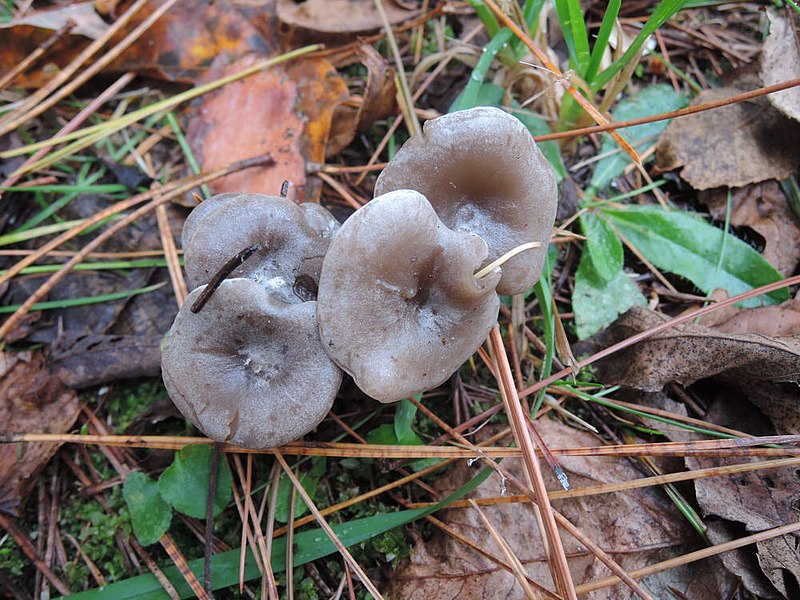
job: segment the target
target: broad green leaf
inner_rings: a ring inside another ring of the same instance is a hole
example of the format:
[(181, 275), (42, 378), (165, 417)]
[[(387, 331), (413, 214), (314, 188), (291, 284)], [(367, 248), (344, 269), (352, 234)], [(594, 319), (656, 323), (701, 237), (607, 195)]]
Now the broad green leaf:
[[(326, 469), (327, 463), (325, 457), (313, 457), (311, 460), (311, 468), (307, 471), (301, 472), (298, 478), (306, 491), (313, 498), (315, 494), (320, 480)], [(292, 482), (283, 474), (279, 481), (278, 493), (277, 494), (275, 516), (278, 521), (285, 523), (289, 520), (291, 496), (293, 487)], [(308, 512), (308, 508), (299, 494), (295, 496), (294, 518), (300, 517)]]
[(631, 60), (633, 60), (646, 40), (651, 35), (669, 19), (686, 5), (689, 0), (661, 0), (654, 10), (650, 17), (621, 57), (600, 73), (598, 77), (590, 84), (593, 91), (599, 91)]
[[(682, 108), (687, 102), (686, 96), (678, 93), (666, 84), (657, 84), (644, 89), (637, 94), (620, 102), (612, 112), (613, 120), (618, 121), (644, 117)], [(596, 192), (605, 188), (615, 178), (622, 174), (625, 168), (630, 162), (629, 156), (621, 150), (609, 135), (604, 134), (599, 154), (605, 157), (598, 161), (586, 195), (591, 198)], [(617, 130), (638, 152), (642, 152), (657, 141), (656, 137), (668, 126), (669, 120), (665, 120)]]
[(598, 275), (606, 281), (611, 281), (622, 271), (624, 254), (621, 241), (603, 217), (594, 212), (584, 212), (579, 218), (583, 234), (587, 239), (585, 243), (583, 252), (588, 254)]
[(597, 274), (587, 252), (583, 252), (576, 273), (572, 301), (578, 338), (585, 339), (598, 332), (612, 323), (618, 316), (634, 305), (644, 306), (646, 301), (635, 282), (621, 269), (613, 279), (606, 281)]
[(172, 508), (164, 501), (159, 492), (159, 483), (140, 471), (129, 474), (123, 486), (123, 496), (127, 504), (132, 526), (137, 539), (143, 547), (157, 542), (168, 529), (172, 519)]
[[(368, 434), (367, 439), (370, 444), (403, 445), (424, 445), (424, 441), (411, 429), (409, 421), (407, 427), (403, 423), (398, 427), (397, 416), (394, 424), (384, 424), (377, 427)], [(419, 471), (440, 461), (440, 459), (431, 458), (415, 459), (410, 463), (415, 471)], [(409, 411), (405, 415), (401, 416), (401, 421), (407, 421)], [(416, 411), (416, 407), (408, 401), (402, 401), (407, 403)], [(402, 440), (398, 438), (398, 429), (403, 436)]]
[[(485, 468), (477, 476), (442, 501), (430, 507), (381, 514), (332, 525), (333, 530), (345, 546), (349, 547), (433, 513), (459, 499), (476, 488), (491, 475), (493, 469)], [(71, 595), (70, 600), (169, 600), (155, 576), (149, 574), (131, 578), (96, 589)], [(293, 564), (297, 567), (336, 552), (336, 547), (319, 527), (297, 533), (294, 538), (295, 548)], [(211, 561), (212, 583), (215, 590), (234, 585), (239, 582), (239, 564), (240, 550), (236, 549), (213, 556)], [(194, 595), (175, 566), (162, 569), (181, 598), (188, 598)], [(286, 567), (286, 537), (274, 540), (271, 562), (274, 572), (283, 572)], [(247, 581), (259, 578), (260, 574), (249, 549), (246, 554), (245, 577)], [(189, 567), (198, 577), (202, 578), (204, 563), (203, 559), (189, 561)]]
[[(722, 230), (707, 223), (693, 214), (676, 210), (667, 212), (659, 207), (638, 207), (632, 206), (625, 209), (614, 209), (607, 207), (602, 209), (619, 231), (651, 262), (658, 268), (681, 276), (689, 280), (706, 294), (710, 294), (715, 288), (723, 288), (731, 295), (736, 295), (757, 287), (782, 279), (782, 275), (754, 249), (737, 238), (729, 236), (725, 245), (724, 255), (720, 256), (725, 234)], [(789, 290), (781, 289), (766, 295), (740, 303), (747, 307), (779, 303), (789, 298)]]
[[(159, 489), (162, 497), (177, 510), (189, 516), (197, 518), (205, 518), (209, 488), (212, 450), (208, 445), (188, 445), (176, 453), (173, 463), (159, 477)], [(219, 462), (214, 503), (214, 516), (219, 515), (231, 499), (232, 477), (224, 456)]]

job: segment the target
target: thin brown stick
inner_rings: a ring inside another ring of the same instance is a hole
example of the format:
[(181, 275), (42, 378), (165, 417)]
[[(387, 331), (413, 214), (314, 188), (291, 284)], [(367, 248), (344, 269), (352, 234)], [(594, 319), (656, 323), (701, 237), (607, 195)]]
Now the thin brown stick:
[[(112, 225), (106, 230), (91, 241), (40, 286), (28, 298), (0, 327), (0, 341), (15, 328), (36, 303), (43, 299), (69, 272), (74, 266), (82, 261), (86, 255), (123, 229), (160, 205), (176, 197), (198, 185), (203, 180), (207, 181), (223, 175), (225, 171), (230, 171), (230, 167), (199, 178), (193, 177), (191, 182), (175, 187), (168, 192), (162, 191), (161, 197), (146, 204)], [(83, 228), (87, 222), (96, 220), (96, 216), (85, 220), (79, 227)], [(271, 157), (261, 157), (261, 163), (272, 161)], [(20, 261), (17, 265), (30, 260), (31, 256)], [(13, 267), (6, 274), (1, 280), (7, 279)], [(68, 234), (74, 231), (77, 227), (64, 233)], [(251, 166), (252, 162), (248, 162), (247, 166)], [(100, 211), (100, 215), (107, 211)], [(66, 236), (59, 236), (57, 240)]]
[[(124, 74), (96, 97), (63, 127), (56, 133), (54, 137), (64, 135), (75, 130), (103, 105), (131, 82), (135, 78), (136, 74), (132, 71)], [(16, 171), (18, 171), (36, 162), (46, 155), (50, 148), (41, 148), (25, 160)], [(3, 189), (12, 186), (24, 175), (20, 172), (19, 174), (10, 174), (0, 185), (0, 198), (2, 197)]]
[(62, 595), (67, 596), (72, 592), (65, 582), (61, 581), (44, 561), (37, 555), (35, 547), (28, 537), (9, 516), (0, 511), (0, 527), (8, 532), (25, 555), (43, 575)]
[[(165, 0), (144, 20), (118, 43), (79, 75), (73, 78), (61, 80), (69, 82), (47, 99), (30, 106), (27, 111), (8, 123), (0, 123), (0, 135), (3, 135), (44, 112), (85, 83), (109, 64), (130, 46), (175, 4), (178, 0)], [(115, 28), (122, 17), (108, 30)], [(99, 39), (108, 38), (108, 31)], [(133, 10), (133, 6), (125, 13), (124, 17)], [(57, 79), (61, 79), (60, 73)]]
[[(76, 237), (89, 228), (119, 213), (150, 200), (160, 193), (163, 199), (169, 195), (170, 199), (202, 184), (237, 171), (254, 166), (261, 166), (274, 164), (274, 159), (269, 154), (234, 162), (229, 165), (204, 174), (194, 175), (185, 178), (165, 185), (160, 189), (151, 189), (114, 204), (85, 219), (79, 224), (48, 242), (36, 250), (27, 254), (24, 258), (8, 269), (0, 278), (0, 286), (9, 281), (23, 269), (33, 264), (64, 243)], [(76, 256), (84, 250), (71, 255)]]
[[(156, 214), (161, 242), (177, 305), (180, 309), (188, 293), (186, 283), (181, 269), (175, 242), (169, 223), (166, 206), (162, 204), (156, 208)], [(158, 199), (158, 194), (154, 197)]]
[[(555, 78), (562, 81), (567, 91), (573, 98), (597, 123), (605, 125), (609, 123), (608, 119), (584, 97), (578, 89), (565, 77), (556, 64), (552, 62), (547, 54), (538, 47), (528, 35), (501, 10), (493, 0), (483, 0), (486, 5), (505, 26), (512, 30), (515, 36), (523, 42), (542, 64), (545, 68), (552, 72)], [(616, 142), (631, 158), (636, 164), (641, 164), (641, 160), (636, 151), (619, 133), (609, 128), (609, 134)]]
[(149, 570), (156, 578), (166, 594), (169, 596), (170, 600), (180, 600), (180, 596), (174, 586), (150, 555), (138, 542), (134, 536), (131, 536), (130, 541), (131, 546), (138, 557), (142, 560)]
[(758, 97), (792, 88), (800, 85), (800, 78), (794, 79), (734, 95), (718, 100), (695, 105), (647, 117), (615, 122), (537, 136), (533, 138), (538, 142), (575, 137), (618, 129), (680, 117), (718, 108), (753, 99)]
[(202, 291), (190, 308), (191, 313), (198, 313), (205, 305), (226, 278), (237, 268), (255, 253), (263, 248), (260, 244), (254, 244), (243, 249), (223, 264)]
[(499, 327), (495, 325), (490, 332), (489, 341), (499, 376), (500, 391), (517, 445), (521, 449), (529, 485), (533, 486), (544, 528), (542, 532), (550, 552), (548, 556), (551, 574), (559, 594), (571, 600), (577, 600), (569, 567), (547, 494), (533, 440), (527, 425), (527, 417), (523, 411), (515, 388), (511, 371)]
[(166, 532), (159, 541), (162, 546), (198, 599), (203, 600), (212, 600), (195, 575), (191, 570), (185, 557), (173, 540)]
[(331, 187), (353, 208), (357, 210), (365, 203), (358, 201), (353, 194), (331, 176), (324, 172), (321, 171), (316, 173), (317, 176)]
[[(724, 299), (699, 309), (681, 315), (647, 330), (634, 335), (608, 347), (577, 363), (574, 368), (580, 369), (643, 340), (668, 330), (680, 324), (685, 323), (726, 306), (731, 305), (746, 299), (800, 283), (800, 274), (780, 281), (765, 285), (732, 297)], [(572, 369), (566, 368), (519, 392), (520, 397), (526, 397), (534, 393), (571, 373)]]
[[(713, 556), (748, 545), (791, 533), (800, 529), (800, 522), (771, 529), (755, 534), (685, 554), (679, 557), (659, 562), (630, 572), (631, 577), (641, 578), (692, 562)], [(619, 580), (612, 576), (581, 585), (577, 587), (578, 593), (583, 594), (617, 584)]]
[(0, 136), (13, 130), (27, 120), (25, 113), (38, 105), (55, 90), (65, 82), (70, 80), (86, 61), (97, 52), (119, 31), (128, 24), (133, 17), (147, 4), (149, 0), (138, 0), (122, 15), (98, 38), (92, 42), (62, 70), (56, 76), (30, 96), (15, 110), (0, 120)]
[(14, 78), (23, 73), (65, 35), (69, 33), (77, 24), (70, 18), (62, 27), (55, 31), (38, 47), (25, 58), (2, 77), (0, 79), (0, 90), (4, 89)]
[(309, 509), (315, 517), (320, 526), (339, 551), (344, 559), (353, 570), (371, 594), (376, 598), (382, 600), (383, 597), (369, 578), (338, 537), (322, 515), (309, 495), (299, 480), (294, 474), (280, 451), (277, 447), (274, 451), (274, 455), (295, 488), (301, 496)]
[(476, 512), (493, 539), (503, 554), (506, 560), (511, 567), (513, 573), (523, 590), (526, 596), (530, 600), (538, 600), (539, 596), (530, 585), (528, 581), (527, 575), (520, 561), (508, 544), (502, 537), (474, 499), (469, 499), (468, 503)]
[[(800, 435), (778, 435), (682, 442), (665, 442), (650, 444), (631, 444), (585, 447), (550, 448), (555, 456), (693, 456), (697, 457), (768, 456), (800, 456), (800, 448), (761, 448), (756, 446), (800, 443)], [(460, 446), (410, 446), (321, 442), (308, 443), (294, 442), (279, 448), (283, 454), (294, 456), (316, 456), (337, 457), (415, 459), (421, 458), (464, 459), (474, 458), (476, 454), (471, 443), (464, 443), (458, 429), (447, 426), (447, 431), (459, 441)], [(31, 442), (64, 443), (118, 447), (178, 450), (192, 444), (213, 444), (213, 440), (204, 437), (56, 434), (28, 433), (0, 433), (0, 443), (27, 443)], [(521, 449), (512, 447), (482, 446), (479, 454), (492, 458), (521, 457)], [(276, 449), (257, 450), (223, 444), (222, 449), (226, 453), (276, 454)]]
[[(547, 492), (550, 500), (583, 497), (626, 491), (659, 485), (689, 481), (717, 476), (724, 476), (747, 472), (800, 465), (800, 457), (754, 462), (740, 463), (736, 464), (640, 478), (628, 481), (573, 488), (569, 491), (556, 490)], [(484, 498), (477, 500), (479, 505), (494, 505), (524, 502), (529, 499), (524, 495), (508, 495), (494, 498)], [(408, 508), (423, 508), (437, 504), (433, 502), (417, 502), (408, 504)], [(467, 500), (460, 500), (449, 504), (447, 508), (463, 508), (469, 506)]]

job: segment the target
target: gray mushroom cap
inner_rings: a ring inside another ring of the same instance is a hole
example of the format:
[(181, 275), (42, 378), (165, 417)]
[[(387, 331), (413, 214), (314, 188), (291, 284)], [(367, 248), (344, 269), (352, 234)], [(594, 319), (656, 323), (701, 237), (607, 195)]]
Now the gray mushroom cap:
[(519, 120), (499, 109), (491, 107), (480, 107), (445, 115), (425, 122), (422, 135), (410, 138), (382, 171), (375, 185), (375, 196), (399, 189), (414, 189), (427, 197), (443, 222), (451, 229), (476, 233), (489, 245), (489, 260), (493, 260), (525, 242), (539, 242), (541, 247), (523, 252), (503, 264), (501, 280), (497, 287), (498, 293), (512, 294), (525, 292), (535, 283), (541, 273), (557, 208), (557, 187), (554, 173), (528, 131)]
[(285, 302), (297, 303), (314, 297), (323, 258), (331, 239), (338, 228), (338, 221), (319, 205), (299, 206), (285, 198), (265, 195), (236, 193), (219, 195), (205, 200), (192, 211), (184, 224), (183, 237), (187, 281), (192, 288), (208, 283), (217, 271), (231, 258), (246, 247), (257, 244), (262, 248), (233, 272), (232, 277), (246, 277), (254, 280)]
[(499, 268), (478, 281), (473, 276), (487, 256), (487, 245), (478, 235), (450, 230), (441, 222), (425, 197), (412, 190), (399, 190), (374, 199), (351, 216), (331, 243), (324, 262), (318, 294), (317, 309), (323, 347), (335, 362), (353, 377), (357, 385), (368, 395), (382, 402), (393, 402), (440, 385), (452, 375), (483, 342), (497, 318), (500, 303), (495, 288), (500, 277)]
[(171, 329), (162, 353), (162, 374), (168, 393), (181, 413), (206, 435), (214, 440), (259, 449), (278, 446), (300, 438), (319, 424), (330, 410), (341, 382), (342, 372), (328, 357), (321, 346), (316, 318), (316, 303), (288, 304), (277, 300), (251, 279), (224, 280), (200, 312), (192, 313), (190, 308), (205, 286), (196, 289), (188, 296)]

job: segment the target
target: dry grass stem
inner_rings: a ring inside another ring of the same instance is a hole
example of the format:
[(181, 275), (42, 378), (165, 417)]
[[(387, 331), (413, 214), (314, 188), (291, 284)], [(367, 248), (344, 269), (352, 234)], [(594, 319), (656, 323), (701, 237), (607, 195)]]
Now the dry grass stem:
[(571, 600), (577, 598), (566, 557), (542, 476), (534, 443), (527, 425), (528, 420), (522, 409), (517, 393), (503, 343), (499, 328), (496, 324), (490, 332), (489, 341), (499, 377), (500, 390), (517, 446), (521, 448), (528, 484), (533, 486), (544, 529), (542, 533), (547, 542), (548, 558), (552, 577), (560, 594)]
[(482, 510), (472, 498), (467, 501), (471, 507), (476, 511), (484, 525), (510, 565), (513, 573), (523, 590), (526, 597), (530, 600), (538, 600), (541, 596), (533, 590), (528, 581), (528, 578), (523, 566), (518, 558), (508, 544), (502, 537)]
[(335, 179), (326, 173), (321, 171), (315, 173), (319, 178), (331, 187), (344, 199), (346, 203), (354, 209), (357, 210), (365, 203), (356, 198), (349, 190)]
[[(294, 474), (279, 449), (274, 449), (274, 455), (295, 488), (301, 496), (309, 509), (315, 517), (320, 526), (332, 542), (337, 548), (344, 559), (353, 570), (370, 593), (376, 598), (382, 600), (382, 596), (375, 586), (338, 537), (322, 515), (309, 495), (299, 480)], [(287, 552), (292, 551), (288, 547)]]
[[(167, 263), (167, 267), (178, 308), (182, 306), (188, 293), (186, 283), (181, 269), (176, 246), (170, 227), (166, 207), (164, 204), (159, 204), (156, 208), (156, 213), (160, 237), (165, 256)], [(157, 203), (160, 198), (157, 193), (154, 199)]]
[(165, 533), (161, 538), (159, 542), (169, 556), (192, 591), (199, 600), (212, 600), (203, 587), (195, 575), (191, 570), (185, 557), (175, 543), (171, 536)]

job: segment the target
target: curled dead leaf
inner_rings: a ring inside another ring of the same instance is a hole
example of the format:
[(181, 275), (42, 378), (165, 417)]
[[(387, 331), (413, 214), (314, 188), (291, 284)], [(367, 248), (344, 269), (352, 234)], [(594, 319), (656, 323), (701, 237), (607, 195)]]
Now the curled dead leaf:
[[(25, 432), (46, 433), (63, 433), (71, 427), (78, 415), (79, 407), (77, 394), (63, 385), (59, 380), (48, 372), (42, 353), (38, 352), (0, 353), (0, 356), (0, 416), (0, 434)], [(47, 463), (59, 448), (59, 444), (45, 443), (29, 443), (20, 448), (17, 444), (0, 444), (0, 510), (16, 516), (33, 486), (35, 476)]]
[[(786, 118), (763, 97), (672, 120), (662, 135), (657, 147), (656, 164), (660, 170), (666, 171), (683, 167), (680, 176), (696, 189), (702, 190), (722, 186), (738, 187), (771, 179), (787, 178), (800, 165), (800, 123)], [(759, 87), (758, 78), (742, 75), (735, 82), (724, 87), (703, 91), (692, 101), (692, 105), (718, 100)]]

